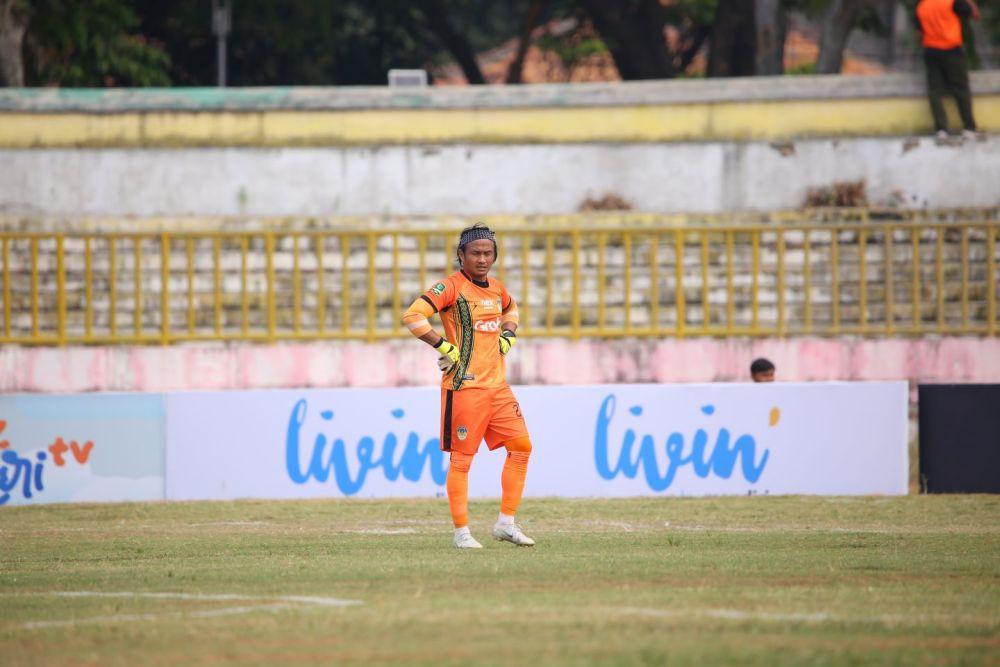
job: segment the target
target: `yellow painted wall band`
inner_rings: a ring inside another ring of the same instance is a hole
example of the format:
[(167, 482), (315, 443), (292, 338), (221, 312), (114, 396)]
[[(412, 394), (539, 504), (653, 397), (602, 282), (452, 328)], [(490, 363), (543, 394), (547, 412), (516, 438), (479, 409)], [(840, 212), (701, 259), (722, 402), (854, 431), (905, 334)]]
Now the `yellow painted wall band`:
[[(658, 142), (681, 141), (784, 140), (809, 137), (926, 134), (932, 130), (930, 111), (924, 98), (805, 100), (606, 107), (470, 109), (387, 109), (324, 111), (189, 111), (105, 113), (0, 112), (0, 148), (257, 146), (308, 146), (491, 143)], [(1000, 131), (1000, 94), (977, 97), (974, 110), (981, 129), (991, 132)]]

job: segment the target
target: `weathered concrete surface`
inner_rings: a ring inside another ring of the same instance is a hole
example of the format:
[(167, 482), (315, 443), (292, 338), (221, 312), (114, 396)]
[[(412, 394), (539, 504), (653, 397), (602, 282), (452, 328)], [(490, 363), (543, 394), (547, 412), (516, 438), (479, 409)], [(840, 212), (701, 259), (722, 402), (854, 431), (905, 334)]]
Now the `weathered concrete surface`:
[[(764, 355), (776, 363), (779, 381), (822, 381), (907, 380), (911, 382), (1000, 382), (1000, 340), (960, 337), (937, 339), (806, 339), (774, 340), (721, 339), (592, 341), (523, 340), (508, 361), (508, 378), (512, 384), (591, 384), (595, 383), (747, 381), (750, 360)], [(440, 379), (432, 350), (413, 340), (368, 344), (359, 343), (243, 344), (208, 344), (161, 347), (106, 347), (24, 348), (8, 346), (0, 349), (0, 393), (31, 392), (54, 393), (93, 391), (173, 391), (322, 387), (385, 387), (434, 384)]]
[(866, 180), (870, 201), (912, 207), (991, 207), (1000, 204), (1000, 135), (985, 140), (942, 145), (929, 138), (893, 138), (815, 139), (790, 142), (513, 145), (409, 146), (326, 148), (277, 148), (0, 150), (0, 213), (37, 216), (202, 216), (459, 215), (565, 213), (576, 211), (583, 200), (610, 192), (620, 194), (637, 210), (653, 212), (721, 212), (734, 210), (792, 208), (803, 205), (807, 189), (848, 180)]
[[(87, 90), (0, 90), (0, 148), (116, 148), (242, 147), (542, 144), (610, 142), (643, 143), (653, 142), (787, 140), (808, 137), (888, 136), (931, 133), (932, 127), (922, 80), (913, 74), (882, 77), (765, 77), (757, 79), (452, 88), (400, 91), (383, 88), (161, 89), (91, 91)], [(1000, 132), (1000, 72), (986, 72), (974, 77), (975, 113), (982, 130)]]
[[(498, 86), (432, 87), (418, 90), (381, 87), (309, 87), (85, 89), (0, 89), (0, 111), (69, 112), (74, 111), (112, 113), (136, 111), (223, 111), (390, 109), (450, 109), (651, 105), (780, 100), (816, 100), (916, 97), (924, 96), (925, 82), (923, 74), (891, 74), (878, 76), (784, 76), (726, 79), (682, 79), (659, 81)], [(1000, 94), (1000, 71), (971, 72), (971, 85), (974, 95)]]

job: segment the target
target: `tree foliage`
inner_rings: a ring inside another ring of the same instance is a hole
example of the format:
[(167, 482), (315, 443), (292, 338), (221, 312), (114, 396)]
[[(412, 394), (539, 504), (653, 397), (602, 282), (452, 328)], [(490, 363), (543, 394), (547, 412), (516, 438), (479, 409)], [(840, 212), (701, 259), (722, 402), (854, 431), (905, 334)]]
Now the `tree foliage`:
[[(658, 79), (686, 75), (698, 53), (708, 53), (708, 76), (781, 73), (788, 11), (803, 11), (819, 24), (822, 40), (816, 72), (839, 72), (846, 40), (855, 28), (886, 35), (885, 16), (897, 6), (896, 0), (504, 0), (233, 0), (233, 25), (227, 41), (228, 81), (233, 85), (384, 85), (389, 68), (429, 68), (449, 62), (457, 63), (469, 83), (484, 81), (477, 54), (512, 42), (515, 54), (505, 80), (520, 83), (528, 46), (540, 47), (571, 79), (574, 68), (584, 63), (612, 61), (623, 79)], [(211, 30), (211, 7), (208, 0), (0, 0), (0, 79), (9, 85), (120, 86), (176, 85), (208, 86), (216, 83), (216, 39)], [(995, 49), (1000, 43), (1000, 9), (986, 3), (982, 16)], [(917, 0), (898, 0), (911, 8)]]
[(103, 86), (165, 86), (171, 83), (169, 72), (170, 57), (161, 47), (135, 31), (141, 21), (125, 0), (89, 0), (85, 2), (70, 0), (20, 0), (29, 14), (24, 46), (25, 84), (30, 85), (55, 85), (80, 87)]

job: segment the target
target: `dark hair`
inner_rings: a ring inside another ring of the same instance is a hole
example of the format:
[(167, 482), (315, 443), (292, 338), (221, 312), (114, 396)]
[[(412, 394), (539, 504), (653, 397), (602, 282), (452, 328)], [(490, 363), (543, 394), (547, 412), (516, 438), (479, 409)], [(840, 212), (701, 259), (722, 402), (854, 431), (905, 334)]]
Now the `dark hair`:
[(775, 370), (775, 365), (769, 360), (765, 358), (757, 358), (750, 364), (750, 371), (751, 375)]
[(456, 249), (456, 256), (461, 266), (461, 259), (458, 254), (462, 252), (467, 244), (475, 240), (491, 240), (493, 244), (495, 258), (498, 258), (498, 249), (493, 230), (483, 223), (478, 222), (462, 230), (459, 237), (459, 242)]

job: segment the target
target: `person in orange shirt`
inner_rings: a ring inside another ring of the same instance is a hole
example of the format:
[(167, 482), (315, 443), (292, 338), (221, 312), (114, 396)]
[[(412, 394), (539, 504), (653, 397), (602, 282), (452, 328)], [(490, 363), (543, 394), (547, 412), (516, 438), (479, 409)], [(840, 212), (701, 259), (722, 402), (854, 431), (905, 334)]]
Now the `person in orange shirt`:
[(916, 24), (922, 34), (929, 100), (937, 137), (942, 140), (948, 137), (947, 120), (942, 101), (942, 95), (950, 94), (955, 98), (964, 128), (963, 138), (972, 139), (977, 137), (976, 126), (972, 110), (972, 99), (967, 66), (963, 49), (962, 18), (979, 18), (979, 11), (974, 0), (920, 0), (916, 8)]
[[(525, 535), (514, 519), (524, 489), (528, 461), (532, 447), (520, 406), (506, 381), (505, 358), (515, 343), (518, 320), (517, 305), (503, 284), (487, 275), (498, 257), (495, 234), (485, 225), (478, 224), (461, 231), (457, 251), (460, 270), (436, 283), (413, 302), (403, 315), (403, 322), (413, 334), (440, 353), (438, 363), (443, 373), (441, 393), (441, 450), (451, 453), (446, 487), (455, 530), (453, 543), (456, 548), (483, 548), (468, 528), (468, 474), (473, 458), (485, 438), (489, 450), (505, 447), (507, 456), (501, 477), (502, 498), (499, 517), (492, 531), (493, 538), (522, 546), (534, 546), (534, 541)], [(440, 314), (445, 333), (442, 337), (430, 326), (429, 319), (435, 312)]]

